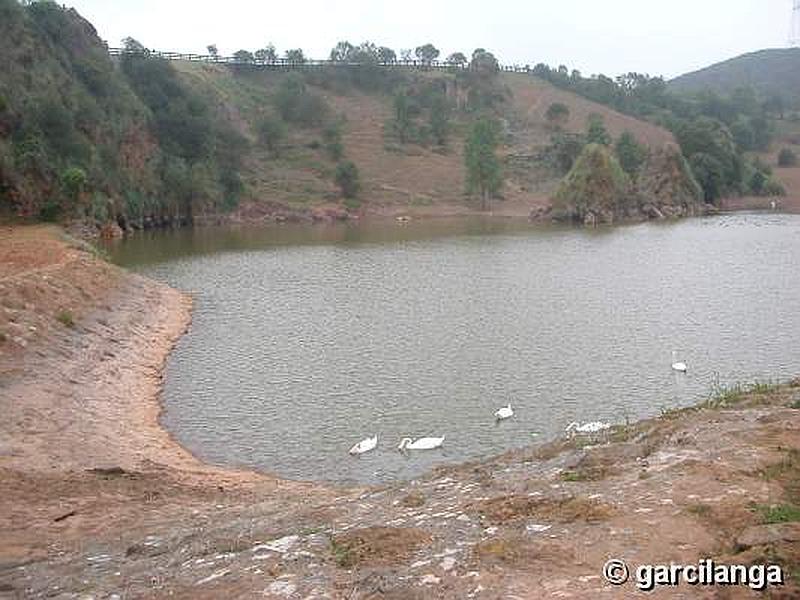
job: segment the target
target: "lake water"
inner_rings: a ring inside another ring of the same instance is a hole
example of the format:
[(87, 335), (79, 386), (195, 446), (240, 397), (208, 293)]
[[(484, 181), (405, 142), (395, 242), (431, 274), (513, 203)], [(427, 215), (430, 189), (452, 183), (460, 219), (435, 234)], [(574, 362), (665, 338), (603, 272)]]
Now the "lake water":
[[(165, 383), (165, 425), (194, 453), (211, 463), (248, 466), (290, 478), (344, 482), (382, 482), (418, 476), (435, 465), (491, 455), (552, 438), (573, 421), (625, 422), (694, 403), (706, 397), (715, 383), (786, 379), (800, 374), (800, 215), (738, 214), (666, 224), (649, 224), (592, 230), (538, 227), (499, 221), (456, 220), (360, 225), (204, 229), (144, 234), (112, 247), (115, 261), (195, 295), (193, 325), (169, 359)], [(447, 435), (443, 449), (403, 455), (395, 449), (402, 437)], [(381, 437), (378, 450), (357, 459), (346, 454), (352, 444), (375, 432)], [(492, 413), (510, 401), (516, 412), (514, 419), (495, 425)], [(690, 365), (687, 375), (671, 371), (673, 348)]]

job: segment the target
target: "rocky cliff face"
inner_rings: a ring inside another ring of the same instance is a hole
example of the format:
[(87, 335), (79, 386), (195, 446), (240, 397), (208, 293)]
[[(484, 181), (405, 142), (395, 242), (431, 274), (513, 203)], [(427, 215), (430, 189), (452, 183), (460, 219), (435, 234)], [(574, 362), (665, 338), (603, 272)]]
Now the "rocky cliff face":
[(685, 159), (676, 147), (670, 146), (652, 153), (637, 181), (636, 190), (638, 197), (639, 211), (643, 217), (659, 219), (674, 217), (694, 216), (706, 212), (701, 188), (695, 179)]

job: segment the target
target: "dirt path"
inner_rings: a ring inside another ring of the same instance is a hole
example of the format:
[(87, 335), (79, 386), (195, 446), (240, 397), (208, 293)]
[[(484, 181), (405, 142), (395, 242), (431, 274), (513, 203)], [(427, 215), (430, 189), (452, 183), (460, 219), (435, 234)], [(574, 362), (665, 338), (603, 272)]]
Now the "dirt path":
[[(800, 402), (800, 385), (729, 394), (703, 409), (668, 413), (657, 419), (508, 454), (482, 462), (441, 469), (421, 479), (382, 488), (342, 489), (277, 480), (253, 473), (228, 471), (201, 464), (157, 425), (160, 370), (169, 348), (188, 323), (188, 300), (180, 293), (110, 266), (59, 239), (52, 229), (11, 233), (0, 239), (0, 247), (23, 234), (58, 240), (62, 251), (53, 253), (54, 270), (29, 272), (0, 288), (0, 311), (14, 310), (0, 330), (8, 333), (0, 345), (0, 412), (0, 597), (17, 598), (430, 598), (624, 598), (641, 596), (632, 582), (616, 589), (601, 579), (601, 567), (611, 556), (626, 560), (632, 568), (643, 563), (695, 563), (702, 558), (747, 564), (780, 561), (790, 582), (770, 592), (771, 597), (799, 597), (800, 545), (796, 523), (765, 523), (797, 518), (800, 496)], [(657, 589), (655, 598), (763, 598), (746, 588), (697, 588)], [(72, 328), (52, 316), (65, 305), (75, 312)], [(40, 327), (26, 338), (11, 323), (37, 322)]]

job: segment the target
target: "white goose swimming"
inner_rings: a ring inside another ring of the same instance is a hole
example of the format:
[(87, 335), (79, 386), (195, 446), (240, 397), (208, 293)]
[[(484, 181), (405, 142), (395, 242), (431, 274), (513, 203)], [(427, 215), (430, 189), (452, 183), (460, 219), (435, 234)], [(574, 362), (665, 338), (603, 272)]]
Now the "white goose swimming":
[(687, 372), (687, 367), (686, 363), (682, 361), (678, 361), (677, 356), (677, 351), (673, 350), (672, 355), (672, 369), (679, 372)]
[(496, 420), (504, 420), (512, 417), (515, 414), (510, 403), (507, 406), (499, 408), (494, 414)]
[(413, 440), (407, 437), (402, 439), (398, 447), (399, 451), (408, 450), (428, 450), (441, 447), (445, 439), (445, 435), (441, 437), (426, 437)]
[(377, 434), (370, 438), (367, 438), (357, 443), (350, 449), (349, 454), (354, 455), (360, 455), (373, 450), (377, 447), (378, 439)]

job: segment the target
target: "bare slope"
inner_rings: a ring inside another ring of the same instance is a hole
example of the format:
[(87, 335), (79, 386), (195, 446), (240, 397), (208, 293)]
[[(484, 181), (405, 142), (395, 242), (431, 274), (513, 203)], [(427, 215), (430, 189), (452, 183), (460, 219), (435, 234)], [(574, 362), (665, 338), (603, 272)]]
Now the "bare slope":
[[(324, 98), (334, 117), (343, 119), (343, 140), (346, 158), (355, 162), (360, 172), (365, 211), (374, 214), (453, 214), (473, 210), (465, 195), (464, 141), (471, 115), (454, 112), (449, 144), (443, 149), (410, 143), (401, 145), (387, 137), (384, 130), (393, 117), (392, 97), (385, 93), (366, 93), (352, 89), (325, 89), (311, 85), (312, 92)], [(256, 129), (260, 118), (275, 114), (270, 98), (287, 74), (267, 71), (235, 74), (225, 67), (177, 62), (178, 69), (196, 88), (214, 97), (222, 112), (254, 144), (246, 162), (245, 178), (249, 192), (240, 213), (257, 218), (281, 210), (280, 205), (307, 212), (339, 200), (333, 180), (334, 162), (319, 145), (321, 129), (292, 126), (279, 156), (271, 156), (258, 146)], [(497, 112), (508, 128), (507, 144), (501, 151), (506, 156), (531, 156), (544, 151), (552, 134), (545, 117), (547, 109), (553, 102), (561, 102), (570, 109), (570, 118), (564, 129), (576, 133), (584, 131), (590, 114), (600, 114), (614, 137), (627, 130), (655, 149), (673, 143), (672, 135), (662, 128), (621, 114), (530, 76), (503, 74), (496, 84), (508, 92), (506, 101), (498, 105)], [(531, 173), (517, 178), (518, 170), (508, 170), (503, 202), (495, 202), (494, 212), (526, 216), (533, 207), (546, 204), (559, 179), (557, 174), (531, 166)], [(453, 82), (453, 76), (445, 73), (412, 74), (415, 80), (438, 78)]]

